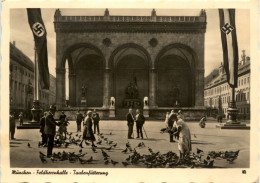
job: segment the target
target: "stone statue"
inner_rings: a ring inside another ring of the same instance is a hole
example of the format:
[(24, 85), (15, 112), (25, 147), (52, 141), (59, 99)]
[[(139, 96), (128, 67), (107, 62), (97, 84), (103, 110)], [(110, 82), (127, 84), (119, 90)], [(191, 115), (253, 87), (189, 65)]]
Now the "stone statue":
[(81, 90), (82, 94), (81, 93), (82, 97), (86, 97), (87, 88), (86, 87), (83, 83), (82, 86)]
[(110, 99), (110, 106), (113, 107), (115, 106), (115, 99), (116, 98), (112, 97)]
[(175, 84), (173, 90), (172, 95), (173, 93), (173, 98), (174, 106), (179, 106), (180, 102), (179, 98), (180, 100), (180, 91), (177, 85), (178, 84)]
[(126, 94), (125, 92), (126, 96), (126, 99), (138, 99), (139, 94), (136, 81), (136, 78), (134, 78), (134, 80), (129, 83), (126, 89)]
[(144, 106), (148, 106), (148, 97), (146, 97), (148, 96), (144, 97)]

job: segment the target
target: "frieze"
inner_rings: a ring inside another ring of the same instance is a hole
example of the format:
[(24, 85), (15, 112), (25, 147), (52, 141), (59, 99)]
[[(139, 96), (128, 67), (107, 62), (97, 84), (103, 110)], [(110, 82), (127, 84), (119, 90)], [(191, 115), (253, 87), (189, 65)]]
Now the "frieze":
[(177, 22), (171, 23), (167, 22), (163, 23), (157, 22), (54, 22), (55, 26), (55, 31), (58, 32), (113, 32), (130, 32), (135, 33), (139, 32), (156, 33), (178, 32), (181, 33), (205, 33), (206, 31), (206, 22)]

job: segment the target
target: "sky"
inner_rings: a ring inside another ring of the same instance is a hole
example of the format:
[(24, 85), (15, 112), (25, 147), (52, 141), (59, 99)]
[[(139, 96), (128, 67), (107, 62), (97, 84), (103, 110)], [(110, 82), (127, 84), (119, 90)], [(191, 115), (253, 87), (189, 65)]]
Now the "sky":
[[(205, 77), (214, 69), (220, 66), (223, 59), (221, 40), (219, 26), (219, 17), (217, 9), (206, 9), (207, 17), (207, 27), (205, 35)], [(26, 9), (12, 9), (10, 13), (10, 42), (15, 41), (16, 46), (33, 61), (34, 59), (34, 44), (33, 35), (29, 27)], [(56, 64), (56, 34), (54, 30), (54, 23), (53, 25), (55, 9), (42, 9), (42, 16), (47, 32), (47, 41), (49, 66), (49, 70), (52, 75), (56, 76), (55, 70)], [(246, 50), (246, 55), (250, 56), (250, 25), (249, 10), (236, 9), (236, 24), (239, 55), (240, 57), (242, 50)], [(155, 9), (158, 16), (197, 16), (199, 15), (200, 11), (199, 9), (194, 10), (190, 9)], [(75, 16), (81, 15), (90, 16), (94, 15), (103, 17), (105, 9), (60, 9), (62, 15)], [(152, 9), (124, 9), (109, 9), (110, 15), (122, 15), (150, 16)]]

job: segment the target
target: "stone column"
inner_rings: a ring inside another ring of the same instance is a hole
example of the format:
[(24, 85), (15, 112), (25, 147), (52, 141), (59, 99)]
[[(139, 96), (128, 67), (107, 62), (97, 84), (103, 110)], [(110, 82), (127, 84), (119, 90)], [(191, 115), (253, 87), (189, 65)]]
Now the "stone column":
[(76, 74), (69, 74), (69, 105), (74, 106), (76, 105)]
[(111, 69), (107, 68), (104, 71), (104, 78), (103, 93), (103, 108), (109, 108), (110, 104), (111, 91), (112, 87), (111, 78)]
[(61, 107), (65, 106), (65, 68), (56, 68), (56, 103), (57, 107)]
[(148, 100), (149, 106), (150, 108), (154, 108), (158, 107), (156, 101), (157, 83), (157, 70), (153, 68), (154, 69), (150, 69), (149, 74), (149, 96)]

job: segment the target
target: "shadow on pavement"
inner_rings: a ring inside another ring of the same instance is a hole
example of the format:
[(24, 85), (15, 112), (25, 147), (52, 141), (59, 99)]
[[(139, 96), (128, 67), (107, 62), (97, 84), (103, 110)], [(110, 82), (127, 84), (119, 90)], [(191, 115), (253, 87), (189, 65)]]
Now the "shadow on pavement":
[(193, 140), (192, 139), (191, 144), (195, 144), (206, 145), (215, 145), (217, 144), (207, 142), (205, 141), (201, 141)]
[(23, 143), (17, 142), (10, 142), (10, 144), (21, 144)]

